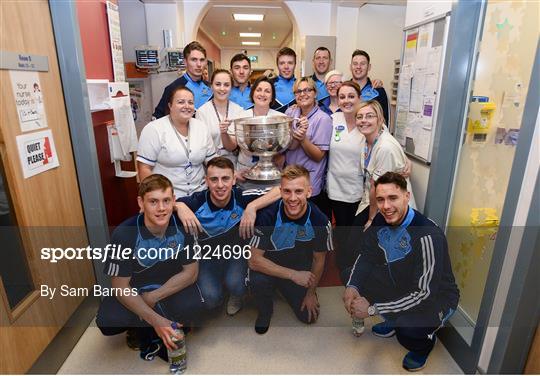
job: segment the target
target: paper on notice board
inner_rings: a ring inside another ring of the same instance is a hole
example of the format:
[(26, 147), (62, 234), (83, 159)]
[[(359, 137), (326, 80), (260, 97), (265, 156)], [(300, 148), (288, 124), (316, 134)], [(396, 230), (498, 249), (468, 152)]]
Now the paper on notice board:
[(397, 113), (396, 118), (395, 133), (395, 137), (401, 145), (405, 146), (405, 134), (407, 126), (408, 107), (398, 106), (396, 111)]
[(428, 155), (429, 157), (429, 147), (431, 139), (431, 129), (426, 129), (422, 127), (419, 127), (416, 132), (414, 140), (415, 140), (415, 154), (420, 157), (424, 159), (429, 160)]
[(418, 34), (418, 30), (416, 27), (415, 29), (409, 30), (406, 33), (406, 38), (404, 55), (404, 59), (403, 63), (406, 64), (412, 62), (414, 62), (416, 54), (417, 42)]
[(411, 80), (403, 77), (400, 77), (399, 85), (398, 87), (397, 104), (401, 106), (406, 106), (408, 110), (410, 100), (411, 84)]
[(438, 84), (438, 74), (434, 73), (427, 73), (426, 75), (425, 73), (424, 87), (424, 91), (423, 89), (424, 94), (429, 95), (435, 95), (437, 94)]
[(431, 122), (432, 120), (435, 101), (435, 96), (429, 96), (425, 95), (423, 101), (423, 109), (422, 114), (425, 118), (429, 118), (425, 123), (424, 127), (431, 129)]
[(422, 111), (423, 97), (423, 96), (422, 92), (411, 92), (410, 104), (409, 109), (410, 112), (419, 113)]
[(428, 53), (426, 69), (426, 73), (438, 73), (440, 69), (442, 53), (442, 46), (437, 46), (439, 47), (434, 47), (430, 49), (429, 49)]
[(434, 22), (430, 22), (430, 23), (423, 25), (419, 27), (418, 45), (418, 49), (425, 48), (429, 48), (432, 46), (432, 42), (434, 29)]

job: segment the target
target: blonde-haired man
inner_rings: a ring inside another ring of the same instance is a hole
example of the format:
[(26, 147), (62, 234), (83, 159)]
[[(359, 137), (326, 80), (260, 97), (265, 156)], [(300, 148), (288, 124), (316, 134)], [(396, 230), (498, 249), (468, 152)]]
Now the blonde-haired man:
[(327, 217), (309, 200), (312, 191), (310, 183), (309, 171), (300, 165), (289, 165), (283, 171), (281, 176), (281, 200), (259, 212), (256, 222), (255, 233), (251, 240), (252, 256), (249, 262), (249, 283), (255, 298), (258, 315), (255, 325), (255, 331), (260, 334), (266, 333), (269, 327), (273, 310), (273, 292), (276, 287), (285, 298), (299, 320), (308, 324), (316, 321), (319, 314), (319, 305), (316, 289), (324, 268), (326, 252), (332, 250), (331, 227)]

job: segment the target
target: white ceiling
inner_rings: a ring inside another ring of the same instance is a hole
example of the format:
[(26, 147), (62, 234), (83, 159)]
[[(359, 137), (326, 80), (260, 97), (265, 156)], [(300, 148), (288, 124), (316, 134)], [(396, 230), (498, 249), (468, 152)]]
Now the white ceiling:
[[(212, 6), (204, 17), (201, 23), (200, 28), (207, 34), (220, 46), (224, 48), (251, 48), (254, 46), (242, 46), (241, 41), (261, 41), (260, 48), (279, 48), (292, 32), (292, 24), (288, 16), (276, 0), (276, 5), (268, 5), (268, 1), (263, 5), (259, 5), (255, 2), (237, 5), (219, 4)], [(264, 21), (260, 22), (242, 21), (234, 21), (232, 13), (259, 14), (265, 14)], [(262, 33), (261, 38), (243, 38), (239, 37), (239, 32), (258, 32)]]

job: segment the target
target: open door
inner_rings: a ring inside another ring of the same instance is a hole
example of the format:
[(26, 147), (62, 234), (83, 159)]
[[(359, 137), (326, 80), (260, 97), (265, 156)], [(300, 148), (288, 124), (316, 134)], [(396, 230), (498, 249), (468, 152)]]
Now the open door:
[[(0, 108), (0, 245), (2, 260), (0, 287), (0, 318), (1, 322), (0, 349), (0, 373), (23, 373), (28, 370), (83, 300), (87, 290), (91, 294), (94, 277), (91, 259), (65, 260), (54, 263), (41, 257), (43, 247), (86, 247), (88, 243), (69, 132), (48, 2), (44, 0), (0, 2), (1, 97)], [(41, 172), (34, 175), (35, 169), (28, 173), (30, 162), (36, 161), (43, 167), (42, 154), (34, 153), (36, 145), (49, 145), (44, 157), (50, 156), (58, 166), (50, 169), (38, 168)], [(75, 296), (59, 296), (61, 285), (79, 289)], [(56, 289), (56, 297), (43, 296), (42, 285)], [(23, 143), (19, 136), (36, 139), (36, 143)], [(22, 159), (18, 146), (23, 145), (28, 155)], [(16, 65), (25, 60), (29, 55), (32, 59), (31, 64)], [(28, 121), (36, 111), (41, 121)], [(36, 82), (25, 88), (27, 81), (35, 78)], [(29, 102), (17, 101), (25, 96), (26, 90)], [(50, 137), (43, 142), (43, 135)]]

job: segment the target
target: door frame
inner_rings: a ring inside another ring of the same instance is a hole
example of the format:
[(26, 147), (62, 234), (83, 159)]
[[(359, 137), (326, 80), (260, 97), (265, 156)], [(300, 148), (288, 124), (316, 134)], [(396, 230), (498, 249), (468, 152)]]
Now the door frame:
[[(66, 110), (72, 145), (77, 145), (73, 151), (83, 207), (83, 211), (87, 228), (87, 235), (91, 246), (97, 248), (103, 248), (110, 242), (110, 238), (101, 181), (93, 126), (91, 117), (82, 44), (76, 9), (77, 1), (50, 0), (49, 4), (52, 21), (63, 91), (71, 95), (65, 95)], [(104, 274), (102, 260), (93, 260), (94, 271), (97, 283), (103, 286), (110, 286), (110, 281)]]
[[(521, 372), (525, 363), (538, 320), (540, 301), (531, 294), (539, 290), (535, 281), (538, 264), (538, 255), (531, 251), (539, 248), (538, 231), (538, 217), (530, 208), (538, 208), (538, 180), (526, 183), (521, 180), (525, 174), (538, 112), (538, 99), (539, 85), (536, 79), (540, 73), (538, 67), (539, 59), (537, 47), (535, 60), (522, 120), (520, 134), (501, 218), (500, 227), (496, 240), (489, 272), (471, 344), (467, 343), (455, 327), (450, 324), (440, 332), (441, 339), (452, 356), (465, 373), (487, 372), (492, 373), (508, 372), (513, 373)], [(445, 125), (436, 128), (435, 145), (426, 198), (425, 213), (442, 227), (446, 228), (465, 128), (469, 100), (479, 52), (478, 46), (482, 36), (487, 2), (477, 0), (468, 2), (460, 1), (453, 4), (448, 46), (450, 57), (445, 64), (440, 110), (437, 121)], [(514, 228), (517, 206), (522, 188), (527, 184), (533, 184), (536, 188), (535, 196), (528, 200), (525, 228)], [(503, 268), (507, 271), (520, 270), (519, 276), (514, 272), (510, 283), (500, 278)], [(501, 313), (496, 304), (502, 301), (504, 308)], [(515, 260), (507, 260), (506, 255), (512, 253)], [(511, 242), (519, 231), (522, 236)], [(500, 329), (493, 332), (492, 329), (500, 325)]]

